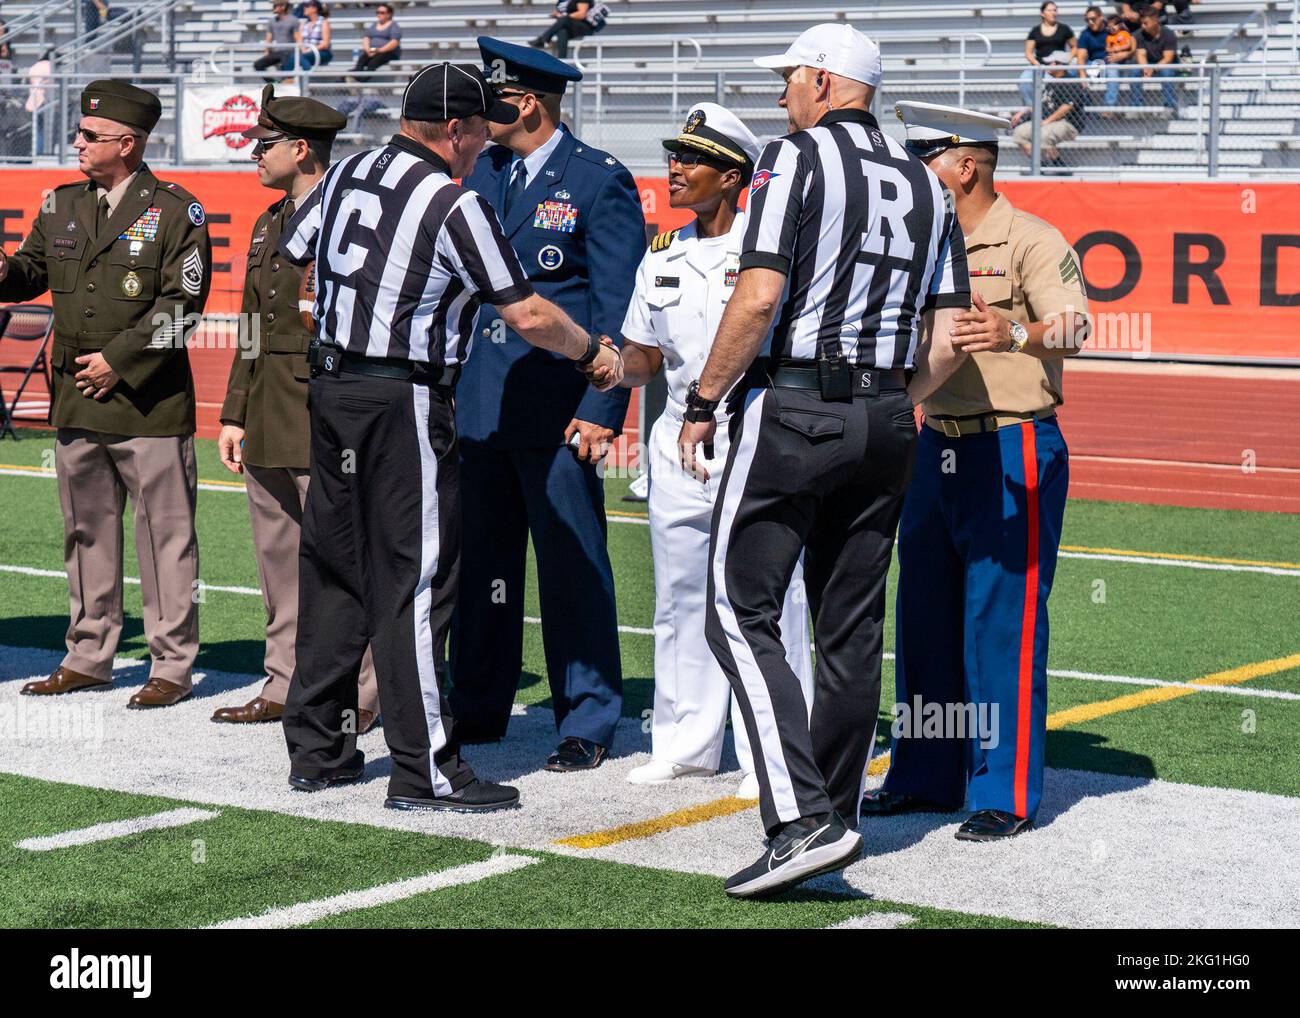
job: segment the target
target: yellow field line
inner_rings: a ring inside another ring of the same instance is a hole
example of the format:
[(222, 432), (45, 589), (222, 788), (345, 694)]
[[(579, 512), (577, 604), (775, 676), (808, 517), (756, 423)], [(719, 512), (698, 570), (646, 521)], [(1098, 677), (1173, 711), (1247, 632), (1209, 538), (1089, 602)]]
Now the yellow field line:
[(1154, 687), (1132, 694), (1069, 708), (1049, 715), (1047, 721), (1048, 730), (1054, 730), (1093, 720), (1097, 718), (1183, 697), (1199, 691), (1196, 687), (1234, 685), (1279, 672), (1300, 668), (1300, 654), (1293, 654), (1286, 657), (1257, 662), (1222, 671), (1193, 680), (1183, 687)]
[[(1134, 694), (1077, 706), (1050, 714), (1047, 719), (1047, 729), (1054, 730), (1087, 722), (1101, 717), (1187, 696), (1202, 691), (1196, 687), (1233, 685), (1300, 667), (1300, 653), (1288, 656), (1239, 666), (1192, 680), (1182, 687), (1153, 687)], [(694, 825), (753, 808), (757, 801), (726, 797), (676, 811), (656, 818), (562, 839), (554, 844), (585, 849), (595, 849), (627, 841), (648, 838), (673, 829)], [(890, 754), (886, 752), (873, 758), (868, 767), (868, 775), (880, 775), (888, 769)]]
[(671, 829), (693, 825), (752, 808), (757, 804), (756, 800), (727, 797), (676, 811), (647, 820), (623, 825), (606, 830), (574, 836), (559, 840), (554, 844), (586, 849), (598, 848), (626, 841), (647, 838)]
[(1183, 561), (1220, 564), (1300, 569), (1300, 563), (1277, 561), (1268, 561), (1186, 554), (1109, 548), (1100, 548), (1084, 546), (1061, 545), (1059, 550), (1069, 552), (1155, 558), (1176, 561)]
[(610, 509), (606, 509), (606, 514), (610, 516), (641, 519), (648, 519), (648, 513), (636, 512)]

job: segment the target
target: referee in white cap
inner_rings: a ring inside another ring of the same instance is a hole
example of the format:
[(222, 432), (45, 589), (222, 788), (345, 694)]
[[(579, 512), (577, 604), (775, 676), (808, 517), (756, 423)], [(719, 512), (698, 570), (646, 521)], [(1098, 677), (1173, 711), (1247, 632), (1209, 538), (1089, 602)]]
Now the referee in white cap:
[[(668, 151), (669, 206), (694, 212), (693, 222), (655, 237), (638, 270), (635, 287), (623, 326), (626, 388), (645, 384), (663, 369), (668, 381), (667, 407), (651, 429), (648, 450), (650, 488), (648, 502), (655, 583), (655, 679), (651, 761), (629, 772), (629, 783), (664, 784), (679, 778), (715, 773), (721, 760), (729, 703), (742, 779), (737, 796), (758, 798), (758, 781), (745, 727), (728, 682), (707, 644), (705, 625), (710, 523), (727, 450), (725, 409), (715, 413), (721, 426), (703, 464), (720, 476), (701, 484), (681, 468), (676, 448), (688, 387), (705, 363), (713, 337), (738, 280), (745, 219), (737, 207), (740, 194), (748, 185), (761, 148), (755, 136), (736, 115), (716, 103), (702, 102), (691, 108), (680, 134), (662, 143)], [(808, 620), (801, 565), (796, 563), (782, 611), (782, 631), (789, 661), (809, 702), (813, 693)]]
[[(712, 523), (708, 640), (738, 697), (755, 752), (767, 852), (726, 882), (727, 893), (741, 898), (778, 893), (817, 873), (839, 870), (857, 858), (862, 842), (855, 829), (878, 710), (886, 574), (917, 437), (907, 377), (922, 395), (955, 367), (949, 333), (955, 314), (970, 304), (961, 230), (939, 181), (882, 130), (868, 110), (881, 77), (880, 50), (848, 24), (823, 24), (804, 32), (786, 53), (756, 62), (781, 71), (787, 84), (778, 103), (788, 112), (791, 133), (764, 148), (752, 182), (737, 284), (700, 377), (690, 388), (679, 443), (683, 463), (705, 477), (695, 451), (715, 438), (717, 406), (744, 376), (732, 399), (731, 444)], [(816, 648), (815, 692), (810, 712), (782, 643), (784, 597), (802, 549)]]
[(311, 474), (300, 546), (300, 603), (296, 666), (283, 716), (294, 788), (310, 791), (363, 776), (364, 758), (341, 718), (357, 708), (357, 675), (367, 643), (373, 651), (392, 763), (386, 806), (401, 809), (493, 810), (517, 804), (517, 790), (479, 779), (461, 757), (444, 693), (445, 642), (456, 595), (460, 554), (459, 473), (454, 404), (455, 385), (470, 348), (478, 303), (490, 300), (511, 327), (533, 344), (575, 360), (601, 389), (616, 386), (623, 373), (618, 351), (581, 329), (556, 306), (536, 295), (487, 202), (451, 180), (469, 172), (488, 137), (488, 123), (514, 120), (518, 109), (495, 98), (479, 69), (438, 63), (418, 71), (403, 94), (400, 131), (384, 146), (346, 158), (330, 168), (289, 222), (281, 251), (297, 265), (315, 261), (317, 341), (310, 355)]

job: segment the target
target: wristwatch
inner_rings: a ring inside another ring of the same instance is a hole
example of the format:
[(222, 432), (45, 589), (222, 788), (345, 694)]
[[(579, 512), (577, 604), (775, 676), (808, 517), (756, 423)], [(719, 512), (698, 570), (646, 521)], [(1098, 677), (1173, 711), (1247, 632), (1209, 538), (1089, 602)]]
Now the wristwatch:
[(1009, 323), (1011, 338), (1011, 346), (1009, 352), (1019, 353), (1023, 352), (1029, 340), (1029, 335), (1025, 326), (1018, 322), (1012, 321)]
[(711, 420), (721, 400), (710, 400), (702, 398), (699, 394), (699, 380), (693, 380), (688, 387), (684, 420), (691, 423), (699, 423)]
[(598, 333), (592, 332), (588, 334), (588, 348), (584, 355), (575, 361), (575, 366), (579, 369), (589, 366), (596, 358), (602, 345), (602, 341)]

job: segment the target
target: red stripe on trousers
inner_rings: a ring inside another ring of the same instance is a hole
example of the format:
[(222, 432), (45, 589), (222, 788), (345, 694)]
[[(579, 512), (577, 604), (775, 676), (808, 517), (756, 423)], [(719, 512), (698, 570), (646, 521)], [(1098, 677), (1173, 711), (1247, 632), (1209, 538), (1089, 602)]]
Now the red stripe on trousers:
[(1025, 482), (1027, 525), (1027, 549), (1025, 591), (1019, 664), (1016, 753), (1014, 777), (1014, 811), (1017, 816), (1027, 817), (1027, 791), (1032, 703), (1034, 652), (1039, 564), (1039, 514), (1038, 475), (1034, 421), (1021, 423), (1022, 451)]

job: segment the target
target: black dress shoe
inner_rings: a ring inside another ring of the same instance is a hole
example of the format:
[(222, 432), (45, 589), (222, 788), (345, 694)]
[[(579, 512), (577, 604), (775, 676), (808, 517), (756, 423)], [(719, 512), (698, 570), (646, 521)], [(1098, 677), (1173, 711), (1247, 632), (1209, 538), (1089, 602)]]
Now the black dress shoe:
[(586, 739), (571, 736), (563, 739), (556, 751), (549, 756), (545, 767), (547, 771), (564, 772), (594, 769), (600, 766), (607, 755), (606, 747)]
[(910, 813), (949, 813), (955, 810), (933, 802), (909, 795), (881, 790), (864, 794), (860, 809), (861, 815), (871, 815), (882, 816)]
[(986, 809), (975, 813), (961, 825), (955, 836), (958, 840), (977, 841), (993, 841), (1013, 837), (1033, 827), (1033, 821), (1001, 810)]
[(398, 796), (389, 796), (385, 801), (385, 808), (408, 811), (425, 810), (464, 812), (485, 812), (516, 807), (519, 803), (519, 793), (517, 788), (498, 784), (480, 779), (476, 779), (450, 795), (425, 798)]
[(333, 769), (318, 777), (305, 777), (290, 773), (289, 786), (297, 791), (316, 792), (331, 786), (350, 782), (360, 779), (364, 774), (364, 754), (358, 750), (352, 760), (346, 765)]

